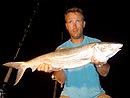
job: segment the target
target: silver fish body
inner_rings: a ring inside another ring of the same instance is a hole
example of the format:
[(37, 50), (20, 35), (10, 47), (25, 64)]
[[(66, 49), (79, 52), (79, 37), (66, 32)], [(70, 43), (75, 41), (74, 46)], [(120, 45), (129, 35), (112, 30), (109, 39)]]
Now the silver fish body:
[(85, 44), (85, 45), (73, 48), (57, 49), (56, 51), (45, 54), (42, 55), (34, 58), (30, 60), (23, 62), (9, 62), (2, 64), (5, 66), (11, 67), (17, 69), (18, 69), (17, 75), (16, 78), (14, 86), (15, 85), (19, 82), (19, 81), (23, 75), (25, 71), (27, 68), (31, 68), (33, 73), (33, 71), (35, 71), (40, 64), (46, 63), (51, 65), (53, 69), (50, 69), (56, 71), (61, 69), (65, 69), (74, 68), (82, 66), (91, 62), (91, 57), (93, 56), (98, 60), (101, 62), (107, 62), (109, 58), (113, 57), (118, 51), (120, 51), (123, 44), (119, 43), (111, 42), (94, 42), (96, 43)]

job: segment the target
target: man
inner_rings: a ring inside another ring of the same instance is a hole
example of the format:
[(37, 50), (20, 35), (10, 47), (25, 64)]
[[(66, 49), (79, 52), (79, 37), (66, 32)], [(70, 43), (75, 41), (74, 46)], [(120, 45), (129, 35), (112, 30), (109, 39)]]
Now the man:
[[(109, 71), (110, 67), (108, 63), (100, 62), (93, 57), (91, 59), (91, 63), (88, 64), (84, 66), (82, 66), (78, 68), (69, 69), (65, 69), (58, 71), (53, 72), (53, 75), (56, 81), (57, 80), (60, 84), (64, 84), (64, 87), (62, 92), (60, 98), (111, 98), (110, 96), (106, 94), (103, 88), (101, 87), (99, 78), (99, 74), (104, 77), (107, 76)], [(94, 42), (100, 42), (100, 40), (96, 38), (89, 37), (83, 34), (83, 30), (85, 26), (86, 22), (84, 21), (84, 17), (82, 9), (75, 7), (68, 9), (65, 14), (65, 21), (66, 21), (65, 25), (70, 35), (70, 39), (65, 42), (56, 48), (63, 48), (76, 47), (81, 45), (88, 44)], [(42, 64), (37, 68), (39, 71), (52, 72), (50, 69), (51, 65), (46, 64)]]

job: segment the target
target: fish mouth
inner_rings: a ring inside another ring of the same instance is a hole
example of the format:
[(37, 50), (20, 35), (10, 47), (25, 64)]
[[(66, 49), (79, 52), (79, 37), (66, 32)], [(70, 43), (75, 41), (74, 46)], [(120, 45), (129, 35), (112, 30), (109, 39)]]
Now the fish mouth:
[(122, 43), (115, 43), (113, 44), (112, 45), (113, 49), (120, 49), (124, 46), (123, 45)]
[(120, 51), (123, 46), (123, 44), (119, 44), (118, 47), (118, 51)]

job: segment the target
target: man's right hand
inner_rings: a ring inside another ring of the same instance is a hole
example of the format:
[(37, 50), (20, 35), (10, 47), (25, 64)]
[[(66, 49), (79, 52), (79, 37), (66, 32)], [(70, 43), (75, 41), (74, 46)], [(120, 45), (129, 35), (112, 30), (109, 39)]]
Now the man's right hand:
[(37, 68), (38, 71), (43, 71), (49, 73), (53, 72), (53, 70), (51, 69), (53, 69), (51, 65), (43, 63), (44, 64), (40, 64)]

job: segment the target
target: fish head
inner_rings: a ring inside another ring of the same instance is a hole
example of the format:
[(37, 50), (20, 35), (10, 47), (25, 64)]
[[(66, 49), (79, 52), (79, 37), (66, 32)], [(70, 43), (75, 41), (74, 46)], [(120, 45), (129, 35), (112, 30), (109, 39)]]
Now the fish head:
[(95, 51), (95, 58), (99, 60), (101, 62), (107, 62), (109, 58), (113, 57), (118, 51), (120, 51), (123, 45), (124, 44), (119, 43), (109, 42), (102, 42), (98, 43), (96, 47), (94, 48), (96, 48)]

